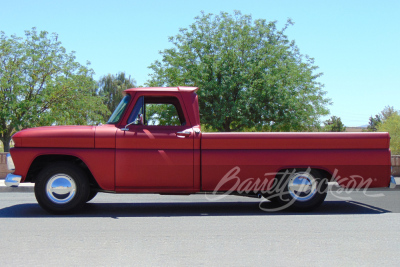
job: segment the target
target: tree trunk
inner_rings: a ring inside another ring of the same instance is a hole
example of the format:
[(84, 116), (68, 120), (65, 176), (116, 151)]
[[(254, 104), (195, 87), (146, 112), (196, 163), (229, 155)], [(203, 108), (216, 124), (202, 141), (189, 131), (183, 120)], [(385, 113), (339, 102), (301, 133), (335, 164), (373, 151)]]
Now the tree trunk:
[(3, 144), (4, 152), (9, 152), (10, 146), (11, 136), (6, 135), (2, 138), (1, 139), (1, 140)]
[(231, 119), (228, 117), (227, 117), (224, 122), (223, 127), (223, 131), (226, 132), (231, 132), (230, 126), (231, 122)]

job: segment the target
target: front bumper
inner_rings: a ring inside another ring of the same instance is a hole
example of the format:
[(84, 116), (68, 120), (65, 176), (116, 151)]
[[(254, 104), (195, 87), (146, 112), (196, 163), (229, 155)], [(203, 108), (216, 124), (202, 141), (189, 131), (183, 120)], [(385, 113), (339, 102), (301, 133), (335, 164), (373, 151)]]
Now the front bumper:
[(389, 188), (394, 189), (392, 188), (396, 188), (397, 184), (396, 183), (396, 179), (395, 181), (394, 176), (391, 176), (391, 180), (390, 183)]
[(8, 173), (5, 179), (5, 185), (8, 187), (18, 187), (20, 183), (22, 176), (18, 175), (15, 175), (11, 173)]

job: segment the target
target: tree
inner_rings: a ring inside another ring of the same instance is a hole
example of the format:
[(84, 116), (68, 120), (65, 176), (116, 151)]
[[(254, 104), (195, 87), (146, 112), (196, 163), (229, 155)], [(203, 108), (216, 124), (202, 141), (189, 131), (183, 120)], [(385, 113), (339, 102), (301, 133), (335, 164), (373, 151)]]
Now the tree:
[(342, 132), (346, 131), (346, 128), (342, 122), (340, 117), (333, 116), (332, 115), (330, 119), (325, 121), (323, 130), (327, 132)]
[(383, 123), (384, 122), (390, 117), (394, 114), (395, 114), (399, 115), (398, 111), (395, 110), (393, 106), (386, 106), (381, 112), (373, 117), (371, 116), (369, 119), (369, 124), (367, 128), (368, 131), (372, 131), (373, 132), (377, 131), (379, 124)]
[(374, 132), (378, 131), (377, 130), (378, 125), (381, 123), (381, 117), (379, 115), (375, 115), (375, 118), (371, 116), (369, 119), (369, 125), (367, 127), (367, 131)]
[(35, 28), (29, 31), (25, 31), (25, 39), (13, 35), (9, 38), (1, 31), (0, 44), (0, 139), (4, 146), (4, 150), (8, 152), (11, 136), (15, 131), (26, 128), (45, 125), (68, 124), (95, 124), (103, 118), (98, 113), (108, 112), (102, 102), (102, 98), (96, 95), (95, 89), (95, 82), (92, 77), (93, 70), (75, 61), (74, 52), (67, 53), (65, 48), (61, 46), (61, 42), (57, 41), (58, 35), (54, 33), (50, 34), (45, 31), (37, 32)]
[(385, 119), (382, 123), (378, 125), (377, 130), (380, 132), (389, 132), (391, 138), (390, 141), (390, 147), (392, 154), (400, 154), (400, 116), (397, 112), (393, 112), (390, 116)]
[(146, 122), (150, 125), (172, 126), (176, 126), (181, 125), (178, 113), (174, 105), (168, 104), (147, 104), (146, 107)]
[(238, 10), (232, 15), (222, 12), (218, 15), (204, 14), (195, 18), (195, 22), (186, 29), (181, 29), (175, 37), (169, 37), (174, 47), (160, 52), (163, 60), (154, 62), (149, 68), (153, 70), (147, 85), (152, 86), (171, 86), (184, 85), (200, 87), (199, 94), (199, 103), (202, 121), (206, 127), (221, 131), (240, 131), (248, 129), (271, 131), (301, 131), (313, 129), (320, 125), (319, 116), (329, 114), (326, 105), (330, 103), (322, 89), (323, 85), (316, 80), (322, 73), (314, 73), (317, 68), (314, 64), (314, 59), (301, 55), (294, 41), (290, 41), (284, 33), (288, 26), (293, 24), (289, 19), (281, 31), (277, 29), (277, 22), (267, 22), (261, 19), (253, 21), (251, 16), (242, 14)]
[[(136, 87), (136, 81), (129, 76), (128, 78), (124, 72), (120, 72), (115, 75), (108, 74), (100, 78), (98, 84), (98, 94), (104, 98), (104, 103), (107, 107), (111, 114), (115, 109), (123, 97), (123, 91), (129, 88)], [(104, 115), (104, 120), (108, 120), (107, 114)]]
[(379, 115), (382, 121), (384, 121), (388, 119), (388, 118), (394, 114), (398, 114), (398, 113), (394, 108), (393, 106), (386, 106), (381, 112)]

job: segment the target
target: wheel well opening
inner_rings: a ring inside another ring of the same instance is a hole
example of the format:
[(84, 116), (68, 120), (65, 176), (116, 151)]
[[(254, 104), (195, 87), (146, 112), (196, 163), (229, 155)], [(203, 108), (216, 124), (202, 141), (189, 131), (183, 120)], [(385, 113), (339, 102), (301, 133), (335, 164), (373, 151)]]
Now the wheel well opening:
[(95, 188), (100, 189), (100, 188), (94, 177), (87, 166), (82, 160), (77, 157), (69, 155), (57, 155), (51, 154), (53, 155), (42, 155), (37, 157), (32, 163), (30, 167), (25, 181), (34, 183), (37, 177), (41, 170), (49, 165), (54, 163), (63, 161), (64, 162), (69, 162), (74, 164), (80, 167), (87, 175), (91, 188)]
[(326, 178), (328, 182), (333, 182), (335, 181), (332, 175), (329, 171), (323, 169), (317, 168), (306, 168), (302, 167), (297, 168), (297, 167), (295, 168), (287, 168), (279, 170), (277, 174), (277, 178), (278, 177), (280, 173), (281, 175), (286, 171), (290, 172), (288, 173), (290, 174), (293, 170), (302, 171), (307, 171), (308, 169), (317, 171), (320, 177), (317, 178)]

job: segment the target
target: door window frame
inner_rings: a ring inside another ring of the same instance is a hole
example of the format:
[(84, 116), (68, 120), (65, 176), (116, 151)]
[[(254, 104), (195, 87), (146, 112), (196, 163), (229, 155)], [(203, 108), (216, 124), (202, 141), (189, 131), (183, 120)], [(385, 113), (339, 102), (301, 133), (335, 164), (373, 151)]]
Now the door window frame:
[[(181, 127), (192, 128), (192, 124), (187, 114), (187, 110), (184, 102), (180, 94), (179, 94), (172, 92), (167, 92), (159, 93), (155, 94), (151, 92), (145, 93), (147, 92), (137, 92), (133, 95), (132, 93), (131, 97), (132, 101), (128, 107), (125, 111), (126, 111), (122, 118), (123, 119), (120, 119), (119, 127), (123, 127), (128, 124), (128, 121), (130, 116), (133, 111), (133, 110), (141, 96), (148, 97), (174, 97), (177, 99), (180, 106), (182, 110), (182, 114), (186, 123), (185, 125), (168, 126), (152, 125), (138, 125), (132, 124), (127, 127), (132, 127), (139, 126), (144, 127), (158, 127), (164, 129), (165, 129), (172, 127), (176, 127), (174, 128)], [(178, 114), (180, 113), (177, 110)]]

